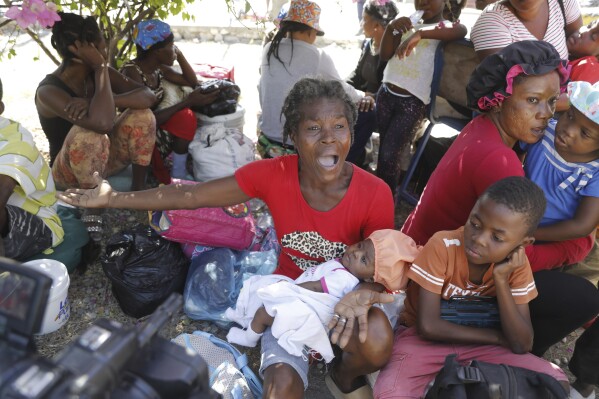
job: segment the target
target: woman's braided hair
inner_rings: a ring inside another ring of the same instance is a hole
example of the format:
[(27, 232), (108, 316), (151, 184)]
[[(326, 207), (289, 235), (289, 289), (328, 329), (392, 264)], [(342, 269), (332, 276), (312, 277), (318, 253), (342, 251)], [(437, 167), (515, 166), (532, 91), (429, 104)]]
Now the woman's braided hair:
[(75, 56), (68, 48), (78, 40), (84, 42), (95, 43), (101, 39), (102, 35), (95, 19), (90, 16), (86, 17), (76, 14), (59, 12), (60, 20), (53, 25), (51, 42), (52, 46), (56, 49), (63, 60), (68, 63)]
[[(279, 29), (273, 38), (267, 53), (267, 62), (270, 67), (270, 59), (272, 55), (280, 62), (284, 64), (279, 55), (279, 46), (282, 39), (286, 37), (288, 33), (308, 31), (314, 29), (309, 26), (302, 23), (297, 22), (293, 21), (281, 21)], [(293, 38), (290, 38), (291, 42), (291, 58), (293, 55)]]
[(351, 141), (353, 144), (354, 129), (354, 125), (357, 118), (357, 106), (344, 90), (340, 82), (335, 80), (326, 80), (318, 78), (303, 78), (296, 83), (291, 89), (286, 97), (282, 108), (281, 115), (285, 117), (285, 121), (283, 131), (283, 142), (287, 142), (288, 138), (295, 135), (302, 117), (303, 106), (307, 104), (312, 103), (319, 99), (333, 99), (342, 102), (344, 106), (344, 114), (347, 120), (351, 134)]

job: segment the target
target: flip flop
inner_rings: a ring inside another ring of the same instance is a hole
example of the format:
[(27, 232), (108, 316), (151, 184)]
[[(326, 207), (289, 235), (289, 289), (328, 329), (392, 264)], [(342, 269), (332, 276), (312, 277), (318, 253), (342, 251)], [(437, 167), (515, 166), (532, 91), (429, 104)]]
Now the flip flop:
[(344, 393), (341, 391), (333, 380), (330, 373), (325, 375), (325, 382), (327, 387), (332, 395), (336, 399), (373, 399), (373, 392), (371, 387), (367, 384), (353, 391), (348, 393)]

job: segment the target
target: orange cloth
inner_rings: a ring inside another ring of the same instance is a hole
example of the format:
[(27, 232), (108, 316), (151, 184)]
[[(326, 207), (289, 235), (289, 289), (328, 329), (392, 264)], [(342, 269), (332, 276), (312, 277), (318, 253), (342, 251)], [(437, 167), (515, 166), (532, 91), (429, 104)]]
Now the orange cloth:
[(373, 232), (368, 238), (373, 242), (375, 250), (375, 268), (374, 281), (383, 285), (390, 291), (405, 290), (408, 281), (407, 272), (411, 264), (419, 253), (421, 248), (416, 245), (412, 238), (399, 231), (390, 229), (384, 229)]

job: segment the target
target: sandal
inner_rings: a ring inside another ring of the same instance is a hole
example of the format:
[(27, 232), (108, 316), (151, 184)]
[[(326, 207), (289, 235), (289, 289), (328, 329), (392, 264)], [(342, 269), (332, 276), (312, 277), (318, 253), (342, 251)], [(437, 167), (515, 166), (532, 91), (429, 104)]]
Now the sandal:
[(83, 216), (82, 215), (81, 220), (85, 225), (90, 238), (92, 241), (97, 242), (101, 241), (103, 236), (103, 220), (101, 215), (95, 214), (87, 214)]

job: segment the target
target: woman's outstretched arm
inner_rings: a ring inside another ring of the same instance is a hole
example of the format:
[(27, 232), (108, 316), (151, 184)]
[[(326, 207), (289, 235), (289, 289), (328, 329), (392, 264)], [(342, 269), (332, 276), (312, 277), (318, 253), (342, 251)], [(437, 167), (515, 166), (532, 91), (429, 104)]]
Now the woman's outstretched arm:
[(75, 206), (91, 208), (115, 208), (149, 210), (160, 210), (193, 209), (204, 207), (220, 207), (238, 204), (251, 199), (241, 189), (234, 176), (213, 180), (209, 182), (190, 185), (184, 184), (171, 184), (148, 190), (131, 192), (118, 192), (113, 190), (108, 181), (103, 180), (96, 171), (93, 176), (97, 185), (94, 189), (70, 189), (62, 193), (58, 193), (57, 197), (67, 203)]

